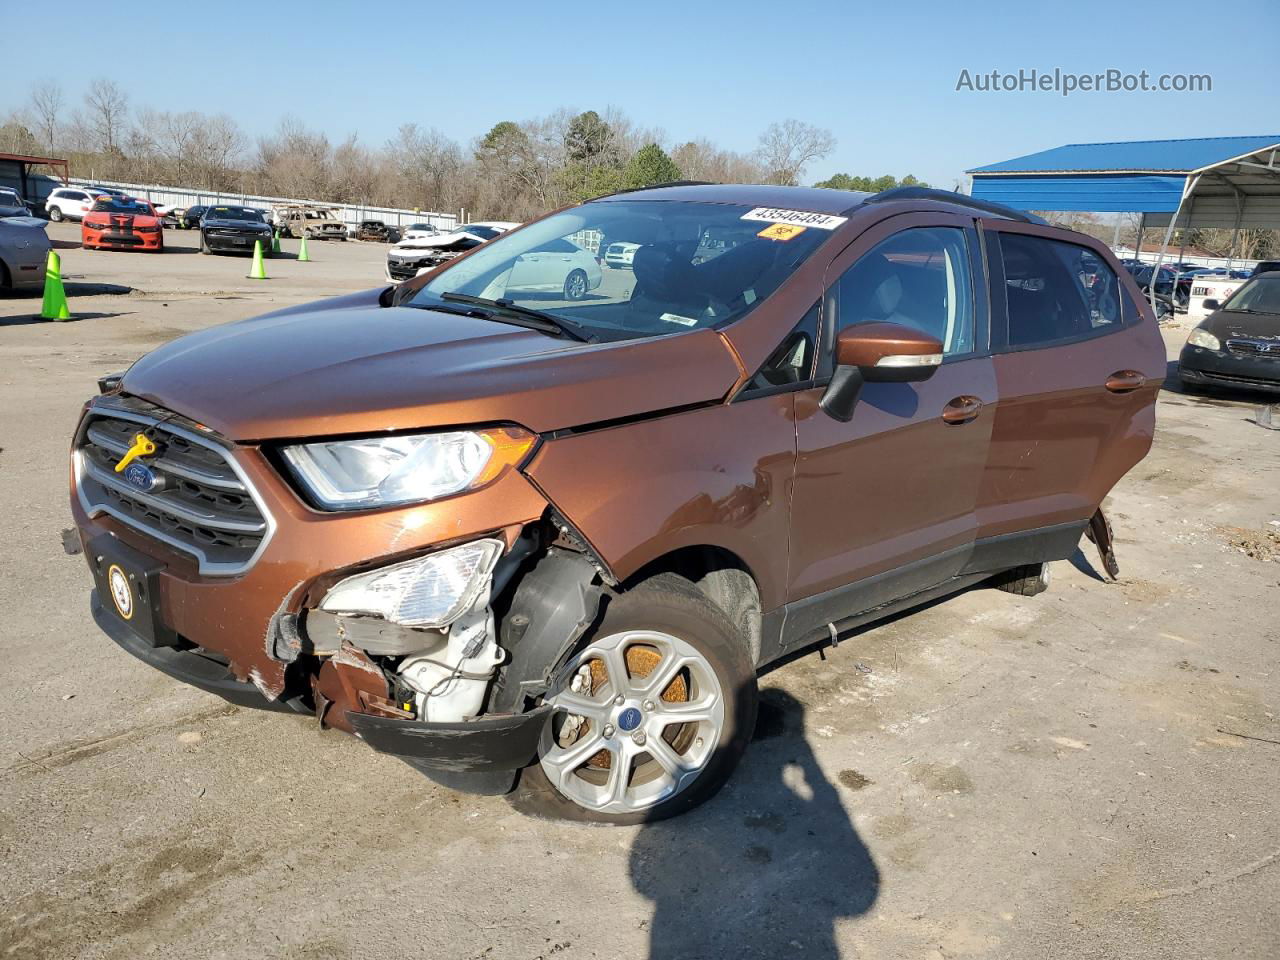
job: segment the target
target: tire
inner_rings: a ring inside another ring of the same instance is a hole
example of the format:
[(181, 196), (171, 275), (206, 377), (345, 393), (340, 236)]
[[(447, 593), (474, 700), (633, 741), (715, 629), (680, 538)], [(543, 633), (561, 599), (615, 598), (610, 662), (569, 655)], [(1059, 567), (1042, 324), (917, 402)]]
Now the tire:
[[(524, 770), (513, 802), (522, 812), (559, 819), (624, 825), (661, 820), (691, 810), (714, 795), (728, 779), (744, 753), (754, 728), (758, 701), (756, 676), (745, 638), (720, 609), (690, 582), (673, 574), (662, 574), (604, 600), (604, 611), (589, 635), (558, 669), (548, 701), (558, 706), (544, 731), (537, 764)], [(671, 719), (679, 704), (704, 704), (697, 724)], [(615, 662), (627, 697), (620, 705), (606, 660)], [(579, 737), (562, 746), (573, 716), (585, 716)], [(667, 762), (680, 771), (674, 774), (647, 752), (660, 741)], [(638, 683), (662, 669), (661, 685), (644, 692)], [(590, 686), (576, 693), (566, 687), (585, 670)], [(612, 774), (621, 755), (629, 760), (621, 782)], [(569, 702), (584, 712), (572, 714)], [(672, 665), (679, 668), (666, 679)]]
[(62, 213), (61, 208), (55, 205), (49, 208), (48, 209), (50, 220), (54, 222), (59, 222), (63, 221), (64, 217)]
[(588, 275), (581, 269), (573, 269), (565, 279), (563, 292), (565, 300), (580, 301), (586, 297), (589, 287)]
[(1048, 563), (1037, 563), (1016, 567), (992, 578), (991, 584), (1001, 590), (1017, 595), (1028, 597), (1039, 595), (1049, 588), (1051, 577), (1051, 569)]

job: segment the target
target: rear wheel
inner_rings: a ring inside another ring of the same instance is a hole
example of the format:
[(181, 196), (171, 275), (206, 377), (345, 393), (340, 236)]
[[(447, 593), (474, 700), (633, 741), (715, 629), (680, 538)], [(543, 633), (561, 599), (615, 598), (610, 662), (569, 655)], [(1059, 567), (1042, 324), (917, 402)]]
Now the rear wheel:
[(529, 812), (572, 820), (627, 824), (658, 820), (687, 811), (713, 796), (726, 782), (744, 752), (755, 723), (757, 696), (755, 671), (742, 636), (722, 611), (686, 579), (665, 573), (610, 599), (594, 633), (561, 667), (547, 701), (556, 707), (540, 743), (538, 765), (525, 770), (516, 804)]
[(576, 268), (567, 275), (564, 285), (564, 299), (575, 301), (583, 299), (586, 295), (588, 288), (588, 279), (585, 271)]
[(1021, 565), (992, 578), (991, 584), (997, 588), (1021, 596), (1035, 596), (1048, 590), (1051, 578), (1050, 567), (1048, 563)]

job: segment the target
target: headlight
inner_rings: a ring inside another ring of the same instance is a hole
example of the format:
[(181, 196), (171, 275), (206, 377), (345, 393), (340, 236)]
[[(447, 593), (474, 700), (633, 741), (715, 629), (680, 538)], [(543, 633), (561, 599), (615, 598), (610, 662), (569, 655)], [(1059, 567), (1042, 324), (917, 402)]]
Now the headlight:
[(1216, 336), (1203, 328), (1197, 327), (1190, 332), (1187, 341), (1188, 344), (1215, 351), (1221, 351), (1221, 342)]
[(320, 506), (333, 510), (348, 510), (434, 500), (487, 484), (507, 468), (518, 466), (535, 442), (535, 436), (515, 427), (315, 443), (283, 448), (283, 454), (302, 484)]
[(436, 628), (446, 626), (467, 610), (490, 581), (493, 569), (503, 549), (503, 543), (495, 539), (484, 539), (343, 580), (333, 587), (322, 600), (319, 608), (332, 613), (349, 613), (374, 615), (404, 626)]

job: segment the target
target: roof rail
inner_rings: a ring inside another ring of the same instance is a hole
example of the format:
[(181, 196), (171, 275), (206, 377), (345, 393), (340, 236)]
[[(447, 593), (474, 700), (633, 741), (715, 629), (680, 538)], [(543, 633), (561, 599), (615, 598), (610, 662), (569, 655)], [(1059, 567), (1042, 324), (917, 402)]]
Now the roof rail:
[(715, 185), (712, 181), (675, 180), (631, 188), (624, 188), (591, 199), (597, 200), (619, 195), (646, 190), (673, 187)]
[(958, 193), (939, 189), (915, 186), (904, 186), (882, 191), (869, 198), (866, 203), (888, 202), (898, 200), (931, 200), (959, 205), (986, 212), (1019, 221), (1047, 225), (1047, 221), (1033, 214), (1000, 204), (977, 199)]

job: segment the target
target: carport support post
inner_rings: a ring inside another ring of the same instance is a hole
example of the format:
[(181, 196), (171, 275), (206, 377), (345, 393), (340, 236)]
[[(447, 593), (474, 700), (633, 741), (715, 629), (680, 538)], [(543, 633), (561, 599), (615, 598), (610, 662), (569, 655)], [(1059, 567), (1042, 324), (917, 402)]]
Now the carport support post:
[(1228, 261), (1226, 269), (1230, 272), (1231, 271), (1236, 253), (1239, 233), (1241, 227), (1244, 202), (1241, 191), (1235, 190), (1236, 208), (1236, 215), (1232, 230), (1232, 235), (1229, 250)]
[(1142, 244), (1145, 227), (1146, 212), (1141, 212), (1135, 242), (1134, 259), (1141, 261)]
[[(1194, 191), (1200, 176), (1196, 175), (1186, 182), (1177, 208), (1173, 214), (1166, 229), (1161, 248), (1154, 266), (1148, 293), (1153, 312), (1156, 311), (1156, 288), (1158, 284), (1159, 269), (1162, 264), (1170, 242), (1172, 234), (1187, 197)], [(1171, 301), (1176, 301), (1176, 285), (1174, 291), (1175, 296), (1171, 297)], [(1171, 302), (1171, 310), (1174, 308)]]

